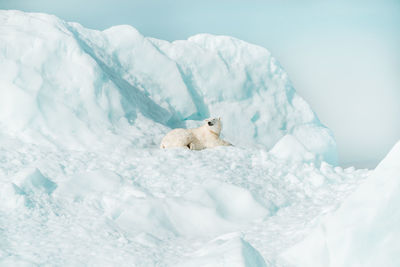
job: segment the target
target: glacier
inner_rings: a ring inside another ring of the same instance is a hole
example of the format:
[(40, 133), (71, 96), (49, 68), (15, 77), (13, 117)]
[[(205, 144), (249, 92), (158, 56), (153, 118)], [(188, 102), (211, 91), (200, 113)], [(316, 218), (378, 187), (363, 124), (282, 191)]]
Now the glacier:
[[(200, 34), (184, 40), (169, 42), (144, 36), (131, 26), (123, 25), (100, 31), (88, 29), (77, 23), (66, 22), (52, 15), (0, 9), (0, 152), (0, 266), (285, 266), (298, 266), (299, 261), (291, 261), (292, 250), (303, 251), (301, 246), (313, 233), (328, 214), (335, 214), (340, 203), (347, 203), (356, 191), (371, 181), (374, 172), (337, 166), (336, 144), (332, 132), (321, 123), (309, 105), (295, 91), (285, 71), (266, 49), (231, 37)], [(222, 136), (235, 146), (196, 151), (176, 149), (162, 150), (158, 148), (161, 139), (171, 128), (200, 126), (203, 119), (222, 116), (223, 125)], [(385, 188), (376, 197), (384, 195)]]

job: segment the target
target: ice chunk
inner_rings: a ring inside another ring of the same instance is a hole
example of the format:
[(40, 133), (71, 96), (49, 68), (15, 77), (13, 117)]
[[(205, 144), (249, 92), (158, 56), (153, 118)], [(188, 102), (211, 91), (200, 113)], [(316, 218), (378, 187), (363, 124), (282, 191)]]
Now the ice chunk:
[(400, 236), (399, 222), (400, 218), (400, 140), (385, 158), (377, 167), (370, 176), (340, 207), (337, 211), (324, 217), (316, 228), (307, 238), (285, 252), (281, 256), (294, 266), (366, 266), (400, 266), (400, 248), (399, 244)]
[(13, 181), (14, 181), (14, 186), (16, 193), (23, 195), (29, 193), (37, 191), (43, 192), (49, 195), (57, 188), (57, 184), (52, 181), (48, 178), (43, 175), (38, 169), (27, 169), (18, 174)]
[[(12, 182), (5, 184), (2, 191), (6, 194), (1, 198), (6, 198), (2, 206), (6, 210), (10, 210), (10, 208), (15, 207), (21, 207), (22, 202), (25, 207), (31, 208), (35, 206), (38, 201), (37, 200), (50, 198), (49, 197), (57, 187), (57, 184), (52, 181), (48, 178), (42, 174), (40, 170), (36, 168), (31, 167), (23, 170), (16, 174), (12, 178)], [(10, 194), (10, 185), (13, 189), (14, 194)]]

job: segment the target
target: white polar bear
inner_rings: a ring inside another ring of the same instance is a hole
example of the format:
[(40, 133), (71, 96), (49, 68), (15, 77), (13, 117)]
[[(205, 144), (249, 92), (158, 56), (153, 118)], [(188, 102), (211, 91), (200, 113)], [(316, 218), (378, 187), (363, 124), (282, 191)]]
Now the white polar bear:
[(205, 120), (206, 123), (202, 126), (197, 128), (191, 129), (185, 129), (179, 128), (171, 131), (163, 138), (161, 143), (160, 148), (169, 148), (182, 147), (187, 148), (193, 150), (201, 150), (206, 148), (210, 148), (218, 146), (231, 146), (231, 144), (219, 138), (220, 133), (222, 128), (222, 124), (220, 118), (210, 118)]

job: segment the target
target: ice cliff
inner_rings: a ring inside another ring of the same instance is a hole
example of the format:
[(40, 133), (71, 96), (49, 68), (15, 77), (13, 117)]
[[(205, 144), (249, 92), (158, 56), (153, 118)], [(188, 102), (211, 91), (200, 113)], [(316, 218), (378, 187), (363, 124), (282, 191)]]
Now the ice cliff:
[(185, 126), (186, 120), (201, 120), (211, 116), (222, 117), (224, 125), (223, 135), (235, 145), (271, 148), (282, 136), (291, 135), (304, 147), (329, 163), (336, 164), (336, 146), (330, 130), (321, 125), (310, 107), (294, 90), (285, 72), (266, 49), (231, 37), (200, 34), (181, 41), (169, 42), (143, 36), (131, 26), (117, 26), (103, 31), (89, 30), (76, 23), (67, 23), (53, 16), (15, 11), (1, 11), (0, 16), (0, 87), (0, 121), (1, 131), (31, 143), (61, 145), (66, 148), (78, 149), (83, 147), (98, 148), (123, 144), (131, 144), (136, 147), (149, 147), (157, 145), (168, 127)]

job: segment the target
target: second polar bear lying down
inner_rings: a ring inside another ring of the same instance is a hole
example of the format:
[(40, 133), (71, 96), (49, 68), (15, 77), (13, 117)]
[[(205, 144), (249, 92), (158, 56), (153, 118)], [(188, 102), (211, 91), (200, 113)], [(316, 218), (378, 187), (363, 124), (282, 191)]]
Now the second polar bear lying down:
[(219, 138), (222, 127), (222, 124), (220, 118), (210, 118), (205, 120), (206, 123), (202, 126), (197, 128), (191, 129), (184, 129), (180, 128), (170, 131), (162, 140), (160, 147), (163, 148), (171, 148), (182, 147), (187, 148), (193, 150), (201, 150), (207, 148), (212, 148), (218, 146), (231, 146), (230, 143)]

